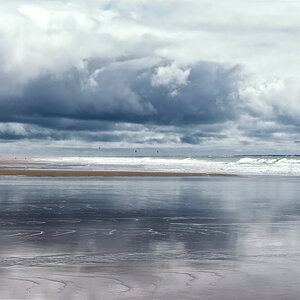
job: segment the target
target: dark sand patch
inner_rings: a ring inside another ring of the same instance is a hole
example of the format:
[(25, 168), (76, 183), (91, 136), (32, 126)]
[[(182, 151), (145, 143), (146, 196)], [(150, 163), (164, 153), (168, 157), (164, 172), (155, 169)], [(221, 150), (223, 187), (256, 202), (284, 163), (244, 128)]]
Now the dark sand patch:
[(197, 173), (175, 172), (146, 172), (124, 171), (103, 171), (81, 170), (56, 170), (26, 169), (22, 169), (0, 168), (0, 175), (5, 176), (17, 176), (44, 177), (106, 177), (192, 177), (215, 176), (236, 177), (240, 176), (233, 174), (211, 173)]

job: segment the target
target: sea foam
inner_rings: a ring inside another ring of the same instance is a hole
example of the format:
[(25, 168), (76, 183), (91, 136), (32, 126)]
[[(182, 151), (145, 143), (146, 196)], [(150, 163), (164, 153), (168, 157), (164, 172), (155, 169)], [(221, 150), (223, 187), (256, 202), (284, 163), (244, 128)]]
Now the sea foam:
[(233, 157), (189, 157), (185, 158), (181, 157), (63, 157), (41, 158), (36, 158), (32, 161), (44, 164), (47, 168), (58, 169), (77, 169), (100, 170), (145, 171), (191, 172), (212, 173), (218, 173), (252, 175), (281, 175), (300, 176), (300, 156), (271, 156), (239, 157), (235, 156)]

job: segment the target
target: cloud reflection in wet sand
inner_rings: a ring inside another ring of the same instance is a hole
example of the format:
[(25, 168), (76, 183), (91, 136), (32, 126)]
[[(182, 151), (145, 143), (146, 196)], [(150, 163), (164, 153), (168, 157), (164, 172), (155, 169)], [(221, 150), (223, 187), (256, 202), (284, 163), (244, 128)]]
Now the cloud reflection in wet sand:
[(299, 227), (300, 223), (298, 197), (300, 190), (297, 177), (250, 177), (246, 178), (136, 178), (120, 179), (90, 178), (86, 179), (2, 178), (0, 185), (1, 190), (0, 233), (0, 298), (44, 299), (200, 299), (297, 299), (299, 292), (299, 274), (300, 250)]

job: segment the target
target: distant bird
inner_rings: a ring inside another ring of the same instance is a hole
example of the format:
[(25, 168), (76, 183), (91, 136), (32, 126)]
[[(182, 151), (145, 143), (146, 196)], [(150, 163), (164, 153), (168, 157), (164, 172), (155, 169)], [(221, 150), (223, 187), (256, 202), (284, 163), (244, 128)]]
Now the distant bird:
[(137, 150), (133, 151), (136, 152), (137, 152)]

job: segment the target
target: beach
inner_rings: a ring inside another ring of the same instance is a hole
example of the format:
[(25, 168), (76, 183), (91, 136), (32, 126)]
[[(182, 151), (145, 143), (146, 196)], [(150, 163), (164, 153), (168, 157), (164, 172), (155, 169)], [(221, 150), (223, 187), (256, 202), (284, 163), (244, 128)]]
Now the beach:
[(172, 1), (19, 0), (0, 2), (0, 300), (300, 300), (300, 62), (299, 55), (300, 1)]
[[(300, 292), (299, 284), (300, 208), (298, 203), (299, 179), (295, 158), (198, 158), (111, 158), (83, 157), (84, 158), (0, 159), (0, 245), (0, 299), (106, 299), (110, 300), (127, 299), (158, 300), (189, 299), (297, 299)], [(283, 171), (294, 176), (283, 176), (279, 174), (265, 175), (266, 165), (273, 163), (271, 170)], [(243, 172), (251, 163), (256, 169), (256, 175)]]
[[(127, 299), (158, 300), (189, 299), (297, 299), (300, 292), (299, 286), (300, 208), (298, 204), (299, 180), (297, 165), (293, 164), (294, 176), (264, 175), (265, 165), (273, 164), (273, 170), (284, 170), (294, 158), (195, 158), (111, 158), (83, 157), (84, 158), (0, 159), (0, 245), (0, 299), (106, 299), (110, 300)], [(242, 172), (251, 164), (256, 167), (257, 175)]]
[(157, 176), (162, 177), (192, 177), (215, 176), (240, 176), (236, 174), (220, 173), (212, 172), (208, 173), (206, 172), (172, 171), (161, 171), (163, 170), (155, 171), (154, 170), (144, 171), (122, 170), (120, 165), (119, 167), (121, 170), (100, 170), (90, 169), (90, 166), (85, 168), (71, 167), (68, 165), (59, 166), (51, 163), (47, 160), (43, 160), (43, 163), (30, 159), (0, 157), (0, 176), (18, 176), (41, 177), (153, 177)]
[(6, 168), (0, 168), (0, 176), (22, 176), (45, 177), (153, 177), (157, 176), (162, 177), (192, 177), (215, 176), (221, 176), (234, 177), (239, 175), (231, 174), (209, 173), (198, 173), (176, 172), (143, 172), (121, 171), (102, 171), (80, 170), (59, 170), (23, 169), (19, 169), (12, 167)]
[(59, 176), (63, 177), (68, 176), (72, 177), (91, 176), (178, 176), (250, 176), (254, 175), (287, 176), (300, 176), (300, 156), (272, 156), (250, 156), (214, 157), (205, 156), (203, 157), (176, 157), (172, 156), (156, 157), (131, 156), (119, 157), (104, 156), (56, 157), (32, 157), (14, 158), (0, 157), (0, 175), (6, 175), (39, 176), (49, 176), (47, 177)]
[(300, 207), (298, 203), (299, 177), (249, 176), (245, 177), (47, 177), (1, 176), (0, 181), (1, 196), (0, 227), (0, 299), (141, 299), (145, 300), (158, 299), (163, 300), (180, 299), (298, 299), (300, 271), (299, 248)]

